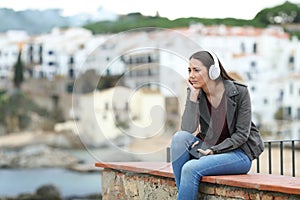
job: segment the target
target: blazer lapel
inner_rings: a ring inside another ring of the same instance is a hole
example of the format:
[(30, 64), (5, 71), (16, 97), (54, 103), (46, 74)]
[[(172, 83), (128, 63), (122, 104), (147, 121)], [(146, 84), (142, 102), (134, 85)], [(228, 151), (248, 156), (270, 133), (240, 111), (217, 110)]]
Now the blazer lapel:
[(228, 81), (224, 81), (225, 90), (226, 94), (226, 111), (227, 123), (229, 130), (229, 132), (232, 132), (234, 127), (233, 124), (235, 114), (237, 106), (237, 104), (234, 100), (234, 96), (238, 95), (239, 93), (236, 87), (233, 82)]

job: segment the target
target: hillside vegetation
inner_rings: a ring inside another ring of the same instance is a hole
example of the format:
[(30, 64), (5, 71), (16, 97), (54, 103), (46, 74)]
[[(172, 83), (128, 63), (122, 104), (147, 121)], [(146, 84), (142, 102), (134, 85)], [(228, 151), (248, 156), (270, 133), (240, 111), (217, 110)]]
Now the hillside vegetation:
[[(84, 27), (90, 30), (95, 34), (112, 33), (116, 33), (133, 29), (147, 27), (174, 28), (187, 27), (195, 23), (201, 23), (204, 25), (218, 25), (223, 24), (229, 26), (243, 26), (266, 27), (269, 25), (283, 25), (291, 23), (300, 23), (300, 7), (298, 4), (294, 4), (287, 1), (284, 4), (270, 8), (263, 9), (251, 20), (247, 20), (231, 18), (217, 18), (213, 19), (205, 18), (198, 18), (194, 17), (186, 18), (179, 18), (174, 20), (170, 20), (167, 18), (158, 16), (144, 16), (139, 13), (131, 13), (124, 16), (120, 16), (118, 20), (114, 21), (101, 21), (85, 25)], [(290, 32), (291, 34), (300, 36), (299, 32)]]
[[(179, 18), (174, 20), (170, 20), (165, 17), (160, 17), (158, 13), (157, 16), (144, 16), (139, 13), (132, 13), (120, 16), (115, 21), (103, 21), (105, 20), (98, 21), (90, 20), (90, 18), (83, 18), (74, 16), (70, 17), (61, 16), (62, 10), (57, 9), (35, 10), (15, 11), (11, 9), (4, 8), (0, 8), (0, 32), (5, 32), (9, 30), (24, 30), (30, 34), (41, 34), (49, 32), (55, 27), (66, 28), (76, 26), (82, 26), (90, 30), (95, 34), (110, 33), (116, 33), (137, 28), (148, 27), (173, 28), (187, 27), (194, 23), (201, 23), (204, 25), (218, 25), (223, 24), (229, 26), (244, 26), (265, 27), (269, 25), (284, 25), (292, 23), (300, 23), (300, 6), (287, 1), (281, 5), (261, 10), (252, 20), (247, 20), (231, 18), (222, 18), (224, 19), (217, 18), (213, 19), (209, 18), (198, 18), (192, 16), (188, 18)], [(292, 34), (298, 34), (300, 33), (294, 32)]]

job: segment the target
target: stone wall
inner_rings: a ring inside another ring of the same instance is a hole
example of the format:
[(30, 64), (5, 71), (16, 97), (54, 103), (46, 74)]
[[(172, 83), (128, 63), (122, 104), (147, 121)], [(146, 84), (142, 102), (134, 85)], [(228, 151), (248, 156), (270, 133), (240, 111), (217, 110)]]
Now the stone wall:
[(110, 200), (114, 199), (126, 200), (130, 199), (131, 200), (171, 200), (176, 199), (177, 191), (174, 180), (170, 178), (161, 178), (161, 177), (144, 174), (139, 174), (127, 172), (120, 172), (108, 169), (104, 169), (102, 172), (102, 196), (103, 200)]
[(285, 193), (275, 192), (263, 191), (254, 189), (237, 187), (229, 186), (218, 184), (205, 183), (201, 183), (201, 186), (199, 190), (199, 195), (198, 199), (201, 200), (225, 200), (223, 199), (232, 200), (242, 200), (240, 199), (247, 200), (299, 200), (300, 196), (298, 195), (284, 194)]
[[(128, 199), (133, 200), (176, 200), (177, 194), (177, 189), (173, 178), (161, 176), (157, 176), (145, 173), (140, 173), (106, 168), (102, 170), (102, 194), (103, 200), (109, 200), (113, 199), (126, 200)], [(249, 200), (295, 200), (300, 199), (300, 195), (277, 192), (266, 191), (261, 189), (256, 189), (244, 187), (240, 187), (225, 185), (214, 183), (202, 182), (199, 191), (199, 200), (222, 200), (226, 199), (231, 200), (238, 200), (242, 199)]]

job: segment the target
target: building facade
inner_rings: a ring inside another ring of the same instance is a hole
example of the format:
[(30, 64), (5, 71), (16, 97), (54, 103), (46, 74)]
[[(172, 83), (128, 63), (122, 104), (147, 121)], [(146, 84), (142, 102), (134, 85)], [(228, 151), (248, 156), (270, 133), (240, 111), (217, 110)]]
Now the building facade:
[[(263, 129), (287, 138), (300, 138), (300, 130), (298, 126), (300, 105), (298, 105), (299, 99), (300, 47), (298, 39), (292, 38), (279, 27), (258, 28), (250, 27), (228, 27), (223, 25), (213, 26), (204, 26), (196, 23), (188, 28), (171, 29), (158, 29), (154, 31), (130, 31), (113, 35), (93, 35), (90, 31), (79, 28), (72, 28), (64, 30), (54, 29), (51, 33), (32, 37), (20, 32), (12, 32), (0, 35), (0, 77), (3, 86), (12, 77), (13, 71), (12, 67), (18, 55), (19, 43), (23, 44), (22, 57), (27, 66), (27, 73), (34, 78), (46, 78), (50, 80), (57, 76), (72, 78), (75, 80), (88, 69), (94, 69), (99, 76), (121, 75), (122, 82), (126, 87), (137, 90), (145, 88), (160, 92), (166, 98), (174, 97), (180, 99), (178, 110), (182, 111), (185, 90), (186, 86), (188, 58), (192, 53), (203, 48), (214, 50), (227, 71), (238, 75), (249, 88), (252, 102), (253, 120)], [(283, 114), (278, 118), (281, 109)]]

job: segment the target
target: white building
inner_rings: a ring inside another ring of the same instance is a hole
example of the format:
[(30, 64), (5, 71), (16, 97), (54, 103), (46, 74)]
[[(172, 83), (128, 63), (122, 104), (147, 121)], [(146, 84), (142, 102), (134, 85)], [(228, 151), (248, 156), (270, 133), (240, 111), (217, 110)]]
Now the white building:
[(105, 37), (94, 37), (91, 32), (85, 29), (81, 28), (72, 28), (64, 30), (56, 28), (48, 34), (43, 35), (34, 37), (28, 42), (24, 51), (24, 57), (29, 65), (31, 65), (33, 77), (40, 78), (42, 77), (51, 78), (55, 76), (62, 76), (66, 77), (75, 78), (81, 72), (93, 67), (91, 66), (85, 65), (86, 60), (89, 56), (105, 39)]
[[(130, 33), (126, 36), (127, 40), (123, 40), (122, 45), (116, 44), (114, 49), (125, 58), (124, 78), (129, 87), (134, 88), (144, 85), (148, 82), (149, 87), (155, 87), (165, 96), (178, 96), (183, 87), (179, 84), (186, 84), (183, 80), (187, 78), (187, 74), (186, 70), (188, 63), (187, 58), (194, 52), (204, 48), (212, 49), (216, 52), (227, 71), (237, 73), (242, 77), (245, 84), (248, 85), (252, 101), (253, 121), (273, 132), (277, 132), (278, 127), (277, 123), (274, 119), (275, 114), (278, 110), (278, 99), (282, 97), (285, 85), (289, 84), (286, 80), (274, 84), (274, 79), (288, 76), (292, 73), (300, 73), (300, 49), (299, 41), (295, 39), (290, 40), (289, 35), (280, 28), (276, 27), (264, 28), (215, 26), (207, 27), (201, 26), (193, 26), (188, 29), (164, 30), (156, 32), (142, 33)], [(297, 97), (293, 97), (293, 101), (297, 101)], [(160, 70), (158, 74), (153, 72)], [(154, 65), (151, 61), (156, 60)], [(144, 48), (140, 47), (144, 44)]]
[(161, 94), (143, 89), (139, 90), (134, 90), (124, 87), (116, 87), (98, 92), (100, 91), (80, 96), (76, 99), (77, 105), (74, 105), (74, 110), (77, 117), (79, 119), (77, 123), (78, 127), (78, 133), (84, 144), (89, 145), (119, 145), (125, 145), (134, 139), (141, 139), (164, 133), (165, 111), (165, 102), (164, 98)]
[[(292, 119), (296, 122), (300, 120), (297, 117), (299, 96), (290, 94), (287, 88), (297, 88), (298, 81), (297, 77), (300, 72), (300, 47), (298, 39), (292, 38), (280, 28), (276, 27), (260, 28), (248, 27), (204, 26), (200, 24), (188, 28), (172, 29), (160, 29), (148, 31), (130, 31), (112, 35), (103, 35), (93, 36), (90, 31), (79, 28), (73, 28), (64, 30), (54, 29), (51, 33), (31, 38), (21, 37), (27, 42), (24, 46), (23, 59), (32, 66), (32, 73), (34, 77), (45, 77), (50, 78), (54, 76), (76, 77), (88, 69), (96, 69), (100, 77), (110, 75), (123, 75), (120, 81), (119, 86), (124, 82), (127, 86), (138, 90), (147, 86), (160, 92), (164, 97), (175, 96), (180, 96), (187, 77), (188, 58), (193, 52), (206, 48), (214, 50), (228, 72), (235, 72), (243, 78), (244, 83), (248, 85), (252, 101), (253, 120), (274, 132), (278, 131), (274, 115), (282, 104), (286, 109), (286, 113), (291, 112)], [(17, 56), (17, 43), (7, 41), (7, 36), (0, 35), (0, 77), (7, 77), (13, 63)], [(295, 123), (289, 123), (289, 128), (285, 128), (291, 131), (291, 137), (300, 137)]]

